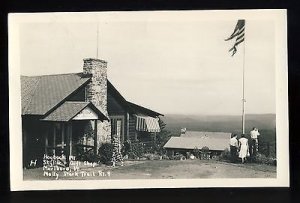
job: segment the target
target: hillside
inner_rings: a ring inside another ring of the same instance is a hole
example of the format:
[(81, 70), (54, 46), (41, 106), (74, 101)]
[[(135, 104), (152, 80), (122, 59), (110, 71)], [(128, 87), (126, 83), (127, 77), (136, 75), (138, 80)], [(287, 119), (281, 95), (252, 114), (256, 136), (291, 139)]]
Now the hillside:
[[(189, 130), (202, 131), (210, 131), (229, 132), (240, 133), (241, 129), (241, 116), (214, 116), (192, 115), (184, 115), (172, 114), (168, 114), (161, 118), (166, 124), (166, 129), (175, 134), (178, 134), (180, 131), (180, 129), (185, 127)], [(247, 114), (246, 117), (246, 132), (249, 132), (254, 126), (261, 130), (270, 130), (275, 131), (275, 121), (276, 117), (275, 114), (256, 114), (258, 115), (251, 114)]]

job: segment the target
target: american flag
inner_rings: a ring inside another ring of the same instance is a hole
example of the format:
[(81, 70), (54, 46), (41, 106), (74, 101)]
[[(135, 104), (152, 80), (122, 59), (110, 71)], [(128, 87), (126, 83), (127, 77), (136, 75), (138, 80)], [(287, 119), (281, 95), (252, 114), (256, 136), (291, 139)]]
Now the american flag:
[(238, 20), (238, 21), (234, 30), (232, 34), (226, 39), (224, 40), (227, 41), (231, 40), (235, 38), (235, 42), (233, 46), (229, 51), (230, 52), (232, 52), (232, 57), (237, 51), (237, 46), (244, 41), (244, 37), (245, 33), (244, 34), (245, 28), (245, 20)]

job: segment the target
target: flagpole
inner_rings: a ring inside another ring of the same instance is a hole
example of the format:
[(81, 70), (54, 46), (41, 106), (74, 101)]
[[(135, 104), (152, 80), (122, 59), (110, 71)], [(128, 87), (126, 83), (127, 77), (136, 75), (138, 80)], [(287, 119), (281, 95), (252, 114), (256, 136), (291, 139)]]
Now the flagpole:
[[(246, 37), (246, 33), (244, 30), (244, 41), (243, 45), (244, 43), (243, 50), (244, 48), (243, 53), (243, 74), (242, 79), (243, 77), (242, 84), (243, 88), (242, 93), (242, 98), (243, 96), (242, 101), (242, 134), (245, 134), (245, 102), (246, 104), (245, 95), (245, 46), (246, 40), (245, 35)], [(244, 26), (244, 29), (246, 29), (246, 26)]]
[(245, 20), (243, 19), (239, 19), (232, 34), (226, 39), (224, 40), (226, 41), (231, 40), (235, 38), (235, 42), (233, 46), (229, 51), (230, 53), (232, 50), (232, 56), (234, 56), (237, 51), (237, 47), (240, 43), (244, 42), (243, 61), (242, 80), (242, 134), (245, 134), (245, 102), (246, 104), (245, 95), (245, 40)]
[(99, 25), (97, 21), (97, 46), (96, 57), (98, 60), (98, 45), (99, 41), (98, 43), (99, 39), (98, 40), (99, 36), (98, 38), (99, 32)]

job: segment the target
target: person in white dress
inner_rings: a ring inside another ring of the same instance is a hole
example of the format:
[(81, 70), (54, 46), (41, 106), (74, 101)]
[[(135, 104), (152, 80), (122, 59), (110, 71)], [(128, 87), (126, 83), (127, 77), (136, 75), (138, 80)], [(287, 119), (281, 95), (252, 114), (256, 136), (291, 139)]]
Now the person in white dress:
[(248, 139), (244, 137), (246, 136), (243, 134), (242, 134), (240, 139), (239, 140), (239, 158), (243, 159), (242, 160), (242, 163), (244, 163), (246, 159), (247, 156), (249, 156), (249, 150)]

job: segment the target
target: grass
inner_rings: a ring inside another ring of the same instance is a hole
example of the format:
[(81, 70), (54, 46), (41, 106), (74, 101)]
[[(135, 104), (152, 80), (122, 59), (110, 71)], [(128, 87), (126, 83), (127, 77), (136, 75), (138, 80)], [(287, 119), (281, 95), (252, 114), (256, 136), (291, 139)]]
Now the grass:
[[(174, 179), (217, 178), (276, 178), (276, 167), (274, 166), (255, 164), (251, 163), (245, 164), (235, 164), (211, 160), (188, 160), (184, 161), (170, 160), (155, 160), (153, 161), (126, 161), (123, 167), (119, 166), (114, 168), (102, 165), (103, 166), (81, 168), (80, 172), (85, 171), (81, 174), (79, 173), (77, 177), (71, 176), (64, 176), (63, 172), (59, 172), (58, 180), (87, 180), (110, 179)], [(43, 171), (41, 167), (36, 169), (32, 169), (24, 170), (24, 180), (56, 180), (56, 176), (48, 177), (43, 176)]]

